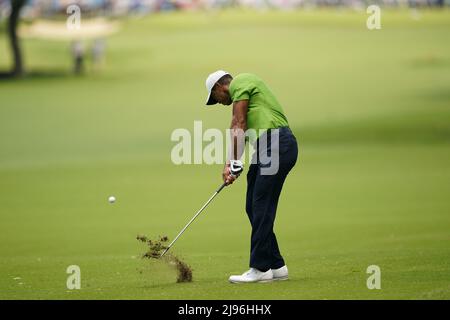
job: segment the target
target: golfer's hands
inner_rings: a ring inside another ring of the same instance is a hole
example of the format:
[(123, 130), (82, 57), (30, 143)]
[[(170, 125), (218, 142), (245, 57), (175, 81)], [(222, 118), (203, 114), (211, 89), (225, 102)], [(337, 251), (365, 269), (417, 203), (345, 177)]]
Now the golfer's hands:
[(239, 160), (230, 160), (230, 162), (225, 165), (223, 173), (223, 179), (225, 184), (226, 182), (226, 185), (229, 185), (233, 183), (242, 172), (243, 170), (243, 163)]
[(224, 168), (223, 171), (222, 175), (223, 179), (224, 182), (227, 186), (232, 184), (237, 177), (238, 176), (235, 176), (231, 175), (231, 170), (230, 165), (231, 164), (227, 163)]

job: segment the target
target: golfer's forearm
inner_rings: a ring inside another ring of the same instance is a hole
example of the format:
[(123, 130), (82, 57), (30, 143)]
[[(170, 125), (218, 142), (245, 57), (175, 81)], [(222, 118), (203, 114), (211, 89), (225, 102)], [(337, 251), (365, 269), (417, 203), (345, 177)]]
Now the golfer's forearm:
[(229, 164), (229, 160), (239, 160), (242, 156), (244, 151), (245, 145), (245, 133), (247, 129), (247, 120), (248, 100), (241, 100), (233, 103), (233, 110), (232, 119), (230, 127), (230, 132), (231, 144), (230, 149), (228, 153), (228, 158), (226, 164)]
[[(230, 132), (231, 144), (230, 149), (228, 153), (229, 157), (228, 160), (239, 160), (242, 156), (245, 146), (245, 132), (247, 128), (246, 120), (238, 117), (233, 117), (232, 122), (230, 128)], [(229, 163), (229, 161), (226, 162)]]

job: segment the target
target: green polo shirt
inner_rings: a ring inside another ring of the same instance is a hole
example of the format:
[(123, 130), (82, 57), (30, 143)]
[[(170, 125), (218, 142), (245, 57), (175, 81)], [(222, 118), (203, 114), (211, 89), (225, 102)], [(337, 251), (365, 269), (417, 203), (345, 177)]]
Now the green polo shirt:
[(280, 104), (272, 92), (260, 78), (253, 74), (247, 73), (243, 73), (236, 76), (231, 82), (229, 87), (229, 91), (233, 102), (244, 100), (248, 100), (249, 102), (247, 114), (247, 129), (270, 129), (288, 126), (288, 122)]

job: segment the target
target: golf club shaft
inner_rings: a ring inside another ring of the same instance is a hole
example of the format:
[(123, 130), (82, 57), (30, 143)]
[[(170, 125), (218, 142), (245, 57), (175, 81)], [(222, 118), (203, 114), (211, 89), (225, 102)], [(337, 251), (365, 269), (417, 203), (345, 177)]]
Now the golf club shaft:
[(194, 216), (186, 225), (175, 238), (164, 251), (161, 255), (160, 257), (162, 257), (172, 246), (177, 240), (184, 232), (189, 226), (197, 217), (208, 205), (214, 198), (226, 185), (226, 183), (223, 183), (216, 191), (200, 209)]

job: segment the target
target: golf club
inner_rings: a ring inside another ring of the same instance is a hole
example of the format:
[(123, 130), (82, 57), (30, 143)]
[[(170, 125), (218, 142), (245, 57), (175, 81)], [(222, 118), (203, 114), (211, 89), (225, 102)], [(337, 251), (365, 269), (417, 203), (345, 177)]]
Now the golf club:
[(180, 232), (175, 238), (163, 252), (160, 257), (163, 257), (166, 252), (170, 249), (177, 240), (184, 232), (189, 226), (197, 217), (208, 205), (214, 198), (226, 185), (226, 183), (223, 183), (208, 200), (193, 217)]

